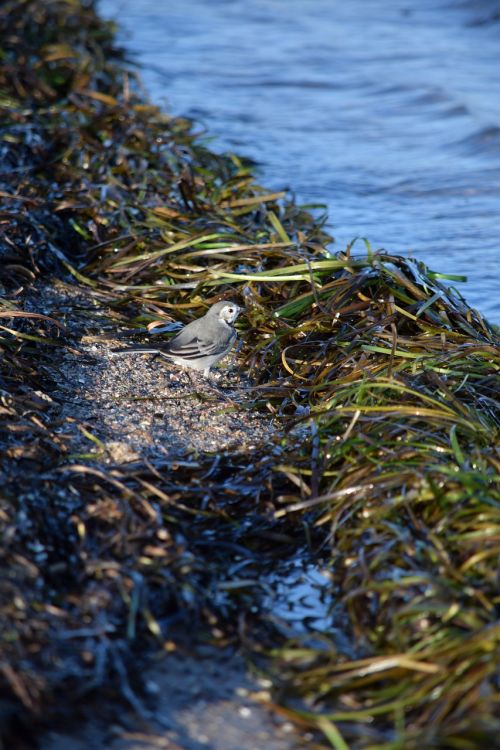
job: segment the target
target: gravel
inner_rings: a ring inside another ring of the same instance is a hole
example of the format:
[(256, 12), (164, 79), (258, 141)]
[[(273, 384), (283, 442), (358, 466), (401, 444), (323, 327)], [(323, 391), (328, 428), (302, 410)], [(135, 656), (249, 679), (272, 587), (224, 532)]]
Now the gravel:
[(251, 396), (249, 379), (235, 368), (214, 371), (210, 382), (196, 371), (184, 371), (161, 357), (149, 354), (113, 354), (111, 349), (124, 345), (124, 337), (114, 338), (119, 330), (110, 328), (106, 310), (90, 302), (81, 290), (64, 285), (50, 286), (38, 284), (25, 301), (25, 309), (50, 315), (65, 324), (78, 342), (64, 352), (62, 359), (49, 374), (58, 384), (58, 389), (50, 395), (61, 407), (58, 417), (66, 421), (66, 428), (73, 434), (73, 451), (99, 454), (99, 460), (107, 464), (119, 464), (162, 456), (169, 460), (184, 459), (189, 455), (230, 449), (240, 451), (251, 450), (269, 439), (275, 430), (269, 417), (244, 408)]

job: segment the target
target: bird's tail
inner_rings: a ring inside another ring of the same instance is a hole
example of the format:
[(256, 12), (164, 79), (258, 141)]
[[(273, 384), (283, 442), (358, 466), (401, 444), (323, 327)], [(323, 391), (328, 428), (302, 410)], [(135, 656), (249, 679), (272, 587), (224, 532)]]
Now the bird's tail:
[(114, 354), (119, 354), (142, 353), (152, 353), (163, 354), (162, 350), (157, 347), (154, 347), (143, 345), (120, 348), (113, 349), (110, 351)]

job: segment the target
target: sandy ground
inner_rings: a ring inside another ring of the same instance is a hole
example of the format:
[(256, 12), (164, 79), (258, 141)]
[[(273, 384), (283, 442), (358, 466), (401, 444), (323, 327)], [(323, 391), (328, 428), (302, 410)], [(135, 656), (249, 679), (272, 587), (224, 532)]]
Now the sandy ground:
[(217, 651), (206, 647), (193, 653), (170, 654), (146, 671), (146, 683), (149, 694), (146, 700), (151, 715), (147, 720), (116, 705), (117, 714), (113, 716), (113, 706), (101, 707), (96, 716), (89, 715), (78, 727), (46, 733), (41, 739), (40, 750), (265, 750), (287, 750), (315, 746), (310, 735), (298, 736), (292, 724), (274, 717), (257, 699), (266, 694), (266, 684), (260, 684), (248, 676), (243, 658), (233, 653)]
[[(234, 354), (229, 355), (220, 370), (213, 370), (210, 382), (196, 371), (183, 371), (160, 356), (148, 354), (113, 354), (111, 349), (130, 343), (123, 336), (123, 326), (120, 340), (112, 337), (119, 332), (103, 317), (105, 313), (77, 288), (39, 286), (34, 288), (25, 302), (25, 310), (47, 314), (64, 323), (75, 337), (75, 344), (66, 350), (56, 372), (47, 373), (60, 385), (52, 397), (61, 407), (59, 417), (66, 420), (65, 430), (72, 430), (73, 450), (99, 453), (99, 459), (106, 463), (120, 464), (145, 458), (179, 459), (191, 454), (229, 449), (250, 450), (267, 439), (274, 429), (270, 420), (262, 415), (241, 408), (248, 396), (249, 380), (234, 367)], [(101, 447), (81, 431), (82, 424), (88, 433), (102, 442)], [(141, 340), (148, 341), (146, 333)]]
[[(57, 356), (47, 375), (59, 385), (51, 395), (74, 456), (93, 453), (99, 463), (116, 465), (162, 457), (166, 460), (187, 460), (201, 452), (216, 452), (225, 448), (249, 450), (269, 439), (274, 429), (269, 418), (241, 408), (249, 382), (239, 371), (224, 369), (209, 383), (196, 373), (192, 379), (164, 360), (150, 355), (113, 355), (111, 349), (127, 340), (112, 338), (117, 331), (98, 304), (76, 287), (67, 287), (58, 282), (53, 286), (45, 284), (33, 288), (25, 301), (25, 309), (50, 315), (66, 325), (74, 338), (61, 358)], [(276, 718), (254, 696), (265, 694), (265, 687), (249, 676), (243, 658), (236, 653), (190, 644), (149, 666), (143, 675), (148, 693), (140, 698), (147, 707), (147, 718), (111, 700), (83, 705), (78, 723), (44, 732), (39, 736), (39, 750), (209, 750), (291, 750), (297, 747), (312, 747), (312, 736), (298, 736), (292, 725)], [(110, 340), (102, 340), (103, 331)]]

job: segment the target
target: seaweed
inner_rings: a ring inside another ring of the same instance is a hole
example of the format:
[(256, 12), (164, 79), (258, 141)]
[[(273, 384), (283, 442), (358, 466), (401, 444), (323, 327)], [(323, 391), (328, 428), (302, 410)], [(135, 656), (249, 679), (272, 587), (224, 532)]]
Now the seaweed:
[[(0, 7), (1, 202), (0, 273), (0, 434), (1, 695), (27, 717), (57, 710), (58, 699), (114, 688), (139, 710), (132, 673), (139, 655), (171, 639), (171, 621), (179, 618), (206, 639), (243, 646), (273, 682), (268, 704), (301, 726), (313, 727), (334, 748), (478, 748), (493, 746), (498, 736), (499, 579), (498, 335), (495, 329), (435, 272), (418, 262), (353, 244), (337, 254), (330, 250), (323, 219), (257, 183), (251, 166), (234, 154), (211, 154), (192, 121), (168, 116), (146, 100), (136, 73), (113, 43), (113, 27), (99, 19), (91, 2), (25, 0)], [(271, 416), (277, 429), (250, 451), (227, 448), (177, 458), (141, 457), (128, 463), (105, 459), (106, 444), (88, 423), (76, 425), (93, 449), (75, 456), (72, 424), (62, 409), (58, 376), (67, 351), (82, 358), (82, 336), (143, 335), (154, 321), (192, 320), (218, 299), (229, 295), (245, 304), (238, 365), (248, 376), (221, 401), (221, 408)], [(257, 583), (298, 553), (329, 569), (324, 595), (330, 600), (331, 629), (286, 634), (265, 604), (264, 587)], [(40, 283), (64, 286), (66, 309), (44, 308)]]

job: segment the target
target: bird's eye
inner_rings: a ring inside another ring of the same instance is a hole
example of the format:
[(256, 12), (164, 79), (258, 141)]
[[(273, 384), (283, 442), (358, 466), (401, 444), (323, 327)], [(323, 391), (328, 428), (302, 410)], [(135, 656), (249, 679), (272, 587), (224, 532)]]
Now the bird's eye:
[(230, 307), (229, 309), (228, 307), (228, 311), (230, 314), (234, 313), (234, 308)]

